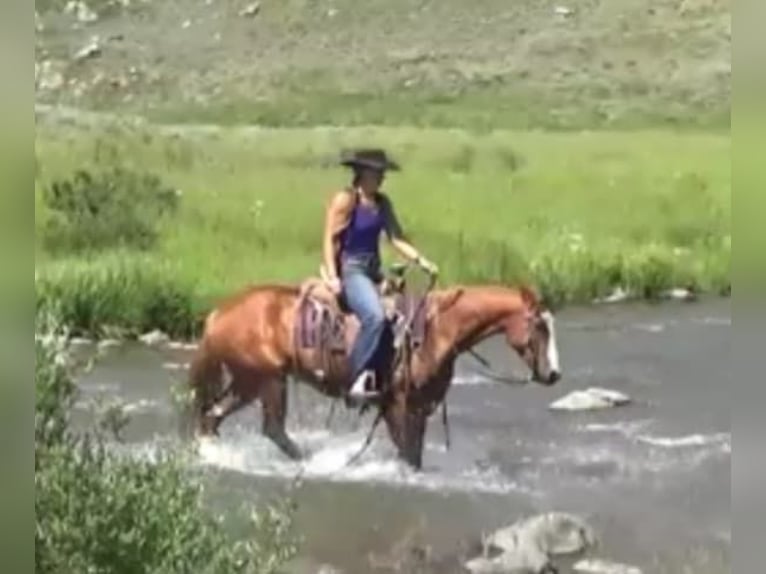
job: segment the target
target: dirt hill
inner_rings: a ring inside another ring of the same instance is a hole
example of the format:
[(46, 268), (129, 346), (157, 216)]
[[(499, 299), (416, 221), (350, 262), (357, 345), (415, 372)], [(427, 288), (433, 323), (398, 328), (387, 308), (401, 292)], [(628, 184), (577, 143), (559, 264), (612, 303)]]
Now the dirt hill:
[(84, 2), (38, 1), (36, 67), (37, 101), (89, 108), (132, 111), (172, 121), (255, 122), (270, 124), (359, 123), (393, 123), (490, 127), (627, 127), (664, 124), (729, 126), (731, 63), (731, 8), (728, 0), (260, 0), (93, 0)]

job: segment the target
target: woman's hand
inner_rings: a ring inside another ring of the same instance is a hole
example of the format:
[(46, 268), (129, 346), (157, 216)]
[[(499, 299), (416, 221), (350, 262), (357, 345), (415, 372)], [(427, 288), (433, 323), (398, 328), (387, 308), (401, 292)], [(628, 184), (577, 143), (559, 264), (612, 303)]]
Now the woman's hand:
[(323, 264), (320, 267), (320, 274), (321, 278), (324, 283), (328, 288), (335, 296), (339, 296), (342, 290), (342, 284), (340, 280), (337, 276), (331, 275), (328, 273), (326, 268)]
[(328, 278), (326, 282), (325, 282), (328, 288), (335, 296), (339, 296), (342, 291), (342, 284), (339, 278), (336, 277), (332, 278)]
[(426, 272), (430, 275), (434, 276), (438, 276), (439, 270), (436, 264), (421, 256), (418, 256), (416, 263)]

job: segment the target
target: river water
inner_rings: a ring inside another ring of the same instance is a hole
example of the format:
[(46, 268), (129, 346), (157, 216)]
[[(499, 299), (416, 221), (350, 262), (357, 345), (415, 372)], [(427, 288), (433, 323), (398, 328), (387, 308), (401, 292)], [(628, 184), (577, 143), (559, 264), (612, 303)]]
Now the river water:
[[(296, 495), (299, 528), (304, 538), (303, 553), (295, 572), (316, 572), (318, 564), (329, 563), (347, 573), (405, 571), (400, 560), (414, 547), (436, 564), (429, 572), (458, 572), (459, 559), (480, 535), (528, 515), (551, 510), (573, 512), (590, 521), (600, 538), (599, 556), (642, 567), (644, 572), (714, 574), (730, 571), (731, 523), (730, 511), (731, 457), (730, 404), (732, 379), (730, 302), (716, 299), (694, 303), (634, 304), (567, 309), (559, 314), (557, 324), (564, 378), (554, 387), (504, 385), (482, 378), (479, 365), (470, 357), (461, 358), (455, 383), (448, 396), (451, 442), (448, 450), (439, 415), (431, 418), (422, 473), (413, 473), (398, 463), (382, 425), (370, 449), (352, 466), (345, 463), (360, 447), (372, 420), (338, 406), (330, 419), (331, 402), (304, 385), (291, 384), (288, 430), (308, 454), (302, 463), (287, 462), (260, 433), (260, 411), (252, 406), (224, 423), (221, 437), (201, 444), (198, 462), (210, 472), (214, 502), (231, 510), (277, 492), (300, 472), (303, 476)], [(140, 452), (176, 435), (176, 421), (170, 396), (171, 383), (184, 379), (191, 352), (189, 348), (128, 345), (108, 349), (103, 359), (81, 381), (85, 399), (104, 394), (123, 398), (133, 419), (124, 437)], [(549, 403), (572, 391), (595, 386), (621, 391), (634, 399), (628, 406), (597, 412), (565, 413), (548, 410)], [(499, 371), (521, 372), (521, 365), (500, 340), (491, 340), (481, 350)]]

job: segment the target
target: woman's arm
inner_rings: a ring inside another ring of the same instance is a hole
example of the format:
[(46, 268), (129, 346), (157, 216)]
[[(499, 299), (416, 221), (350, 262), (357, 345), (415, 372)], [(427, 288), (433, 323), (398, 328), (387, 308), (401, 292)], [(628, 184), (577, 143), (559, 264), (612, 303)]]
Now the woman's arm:
[(323, 237), (323, 257), (324, 267), (329, 279), (334, 280), (338, 278), (339, 272), (336, 266), (336, 236), (347, 224), (353, 203), (353, 196), (344, 190), (334, 195), (327, 209), (326, 214), (325, 225)]
[(407, 260), (414, 262), (431, 273), (435, 273), (438, 271), (435, 265), (420, 254), (418, 250), (409, 242), (404, 233), (396, 215), (392, 202), (386, 197), (383, 201), (383, 209), (385, 210), (386, 228), (387, 235), (391, 244), (398, 253)]

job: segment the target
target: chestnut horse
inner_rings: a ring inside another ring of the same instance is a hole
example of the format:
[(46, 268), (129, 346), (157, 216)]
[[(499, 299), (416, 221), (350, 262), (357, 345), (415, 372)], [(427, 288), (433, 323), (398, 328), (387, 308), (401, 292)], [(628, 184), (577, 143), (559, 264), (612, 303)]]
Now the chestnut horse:
[[(511, 348), (520, 356), (531, 372), (531, 379), (545, 385), (555, 384), (561, 376), (553, 316), (531, 288), (486, 285), (482, 286), (463, 286), (431, 291), (426, 298), (426, 330), (422, 341), (393, 372), (378, 407), (400, 457), (416, 469), (421, 468), (424, 435), (428, 418), (444, 399), (453, 377), (456, 358), (490, 336), (502, 334)], [(348, 377), (324, 375), (302, 368), (294, 332), (300, 300), (306, 295), (300, 286), (258, 285), (230, 298), (207, 316), (202, 339), (190, 370), (190, 382), (195, 398), (193, 407), (197, 431), (203, 435), (217, 434), (218, 427), (226, 417), (257, 399), (262, 402), (263, 432), (290, 458), (299, 459), (302, 454), (286, 432), (287, 378), (291, 375), (331, 397), (343, 397), (349, 385)], [(347, 339), (349, 343), (358, 326), (355, 317), (348, 316)], [(225, 389), (222, 374), (229, 374), (230, 383)]]

